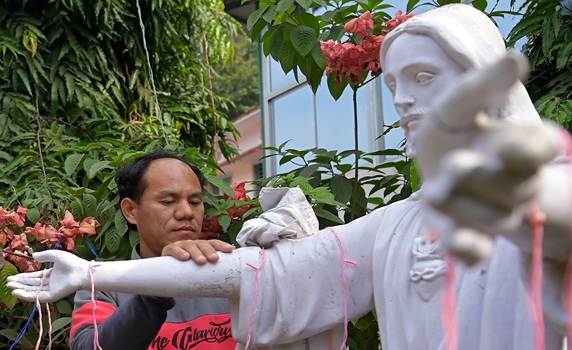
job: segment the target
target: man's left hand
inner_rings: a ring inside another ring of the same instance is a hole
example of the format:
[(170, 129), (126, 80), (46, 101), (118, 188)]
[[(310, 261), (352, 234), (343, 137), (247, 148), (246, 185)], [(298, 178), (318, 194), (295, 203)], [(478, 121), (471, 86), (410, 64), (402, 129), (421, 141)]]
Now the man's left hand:
[(197, 265), (202, 265), (208, 262), (213, 263), (217, 262), (219, 258), (217, 251), (227, 253), (231, 252), (236, 248), (232, 245), (223, 241), (215, 239), (209, 240), (184, 240), (169, 244), (163, 248), (161, 256), (172, 256), (179, 260), (184, 261), (193, 260)]

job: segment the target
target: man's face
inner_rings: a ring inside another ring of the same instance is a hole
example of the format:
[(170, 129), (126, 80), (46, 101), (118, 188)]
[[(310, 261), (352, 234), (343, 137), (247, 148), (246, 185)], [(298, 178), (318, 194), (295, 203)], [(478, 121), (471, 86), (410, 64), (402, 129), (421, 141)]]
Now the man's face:
[(130, 223), (137, 225), (140, 238), (140, 255), (144, 258), (160, 256), (164, 246), (180, 240), (197, 239), (201, 231), (204, 214), (203, 196), (200, 182), (191, 168), (181, 161), (170, 158), (162, 158), (151, 162), (143, 178), (145, 185), (139, 204), (126, 197), (122, 202), (121, 207), (125, 216)]
[(395, 107), (400, 116), (400, 123), (405, 132), (407, 143), (407, 156), (416, 157), (415, 145), (417, 137), (416, 133), (421, 119), (428, 113), (434, 98), (463, 73), (462, 67), (452, 60), (434, 40), (427, 36), (407, 33), (403, 33), (394, 40), (387, 52), (383, 69), (385, 82), (392, 93)]

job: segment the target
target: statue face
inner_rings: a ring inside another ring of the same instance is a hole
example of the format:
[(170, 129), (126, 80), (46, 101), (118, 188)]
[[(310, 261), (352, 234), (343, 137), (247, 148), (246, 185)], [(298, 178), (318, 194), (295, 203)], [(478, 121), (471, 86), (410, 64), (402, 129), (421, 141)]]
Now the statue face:
[(434, 97), (447, 87), (450, 83), (464, 72), (461, 66), (454, 62), (432, 38), (424, 35), (404, 33), (395, 39), (387, 51), (383, 69), (385, 82), (393, 95), (393, 101), (400, 118), (401, 127), (405, 130), (407, 154), (410, 158), (416, 156), (415, 146), (417, 130), (421, 119), (428, 113)]

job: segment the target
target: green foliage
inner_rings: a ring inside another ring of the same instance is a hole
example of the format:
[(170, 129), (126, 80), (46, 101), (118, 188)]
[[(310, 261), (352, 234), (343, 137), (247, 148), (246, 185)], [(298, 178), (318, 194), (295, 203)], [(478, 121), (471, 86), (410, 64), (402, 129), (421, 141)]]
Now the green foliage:
[[(26, 226), (32, 226), (37, 222), (56, 225), (67, 209), (78, 219), (93, 215), (101, 224), (95, 236), (77, 242), (75, 253), (89, 260), (96, 258), (89, 245), (101, 259), (127, 259), (138, 236), (129, 230), (117, 207), (118, 199), (113, 178), (118, 167), (137, 156), (159, 147), (185, 151), (186, 157), (200, 167), (216, 169), (214, 142), (218, 141), (224, 156), (231, 157), (237, 152), (227, 140), (237, 132), (222, 111), (230, 101), (210, 92), (209, 73), (217, 74), (210, 62), (222, 67), (230, 61), (233, 50), (231, 38), (243, 30), (225, 11), (222, 0), (180, 1), (170, 0), (90, 1), (23, 1), (9, 0), (0, 2), (0, 178), (0, 203), (3, 208), (14, 208), (19, 204), (30, 209)], [(32, 304), (17, 302), (5, 288), (6, 277), (17, 272), (11, 263), (3, 262), (0, 272), (0, 302), (3, 312), (0, 316), (0, 344), (9, 344), (15, 340), (32, 309)], [(73, 300), (69, 298), (51, 306), (54, 348), (69, 349), (68, 331)], [(38, 337), (38, 322), (35, 318), (17, 348), (32, 348)], [(35, 251), (47, 248), (30, 237), (30, 244)], [(144, 34), (139, 22), (138, 5), (145, 28)], [(157, 90), (159, 110), (155, 102), (153, 87)], [(149, 68), (143, 38), (149, 52)], [(44, 317), (44, 330), (49, 328)]]
[(235, 46), (234, 54), (231, 59), (224, 68), (218, 64), (214, 65), (218, 72), (214, 77), (213, 82), (213, 88), (216, 93), (229, 99), (231, 103), (229, 106), (228, 118), (231, 120), (259, 106), (260, 104), (260, 96), (258, 62), (258, 43), (251, 43), (246, 35), (242, 34), (233, 39)]
[[(293, 72), (294, 76), (299, 80), (299, 71), (303, 74), (315, 94), (321, 82), (326, 66), (325, 57), (320, 48), (320, 41), (335, 40), (340, 40), (344, 36), (343, 25), (366, 11), (370, 11), (373, 15), (375, 26), (374, 35), (381, 35), (382, 23), (391, 18), (385, 10), (392, 6), (381, 1), (361, 1), (357, 2), (312, 0), (272, 0), (258, 2), (259, 8), (248, 17), (247, 27), (251, 32), (252, 39), (256, 40), (265, 28), (267, 28), (260, 40), (264, 54), (272, 56), (281, 66), (285, 73)], [(332, 92), (332, 96), (341, 95), (343, 89)], [(314, 11), (320, 8), (326, 11)]]
[(541, 0), (539, 1), (526, 1), (527, 9), (522, 19), (512, 30), (509, 36), (511, 43), (523, 38), (528, 38), (523, 50), (530, 60), (531, 70), (530, 78), (526, 83), (527, 88), (540, 114), (545, 117), (553, 120), (572, 132), (572, 101), (571, 97), (572, 87), (572, 12), (566, 10), (558, 0)]

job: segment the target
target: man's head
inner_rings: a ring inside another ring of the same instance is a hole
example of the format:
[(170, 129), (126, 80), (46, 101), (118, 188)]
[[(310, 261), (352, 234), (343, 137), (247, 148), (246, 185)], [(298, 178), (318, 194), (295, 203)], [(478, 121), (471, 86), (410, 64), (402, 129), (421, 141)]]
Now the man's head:
[(116, 180), (120, 196), (120, 204), (122, 212), (128, 223), (130, 228), (135, 229), (139, 232), (140, 240), (140, 255), (145, 258), (159, 256), (165, 245), (184, 239), (197, 239), (200, 234), (204, 215), (203, 190), (206, 181), (199, 169), (181, 157), (163, 150), (157, 150), (141, 157), (123, 166), (116, 175)]
[[(386, 83), (393, 93), (395, 106), (401, 118), (401, 122), (406, 134), (408, 154), (414, 157), (415, 129), (418, 123), (414, 121), (424, 116), (429, 110), (432, 100), (457, 78), (466, 71), (483, 68), (496, 62), (507, 54), (503, 38), (495, 25), (485, 14), (469, 5), (454, 4), (437, 8), (416, 16), (401, 24), (386, 36), (382, 45), (380, 55)], [(539, 119), (522, 83), (518, 83), (511, 90), (509, 96), (502, 106), (487, 111), (491, 117), (512, 120), (526, 120)], [(414, 77), (413, 71), (405, 66), (403, 60), (411, 67), (417, 67)], [(419, 41), (424, 44), (418, 46)], [(403, 81), (405, 77), (410, 81)], [(431, 67), (425, 65), (431, 63)]]

